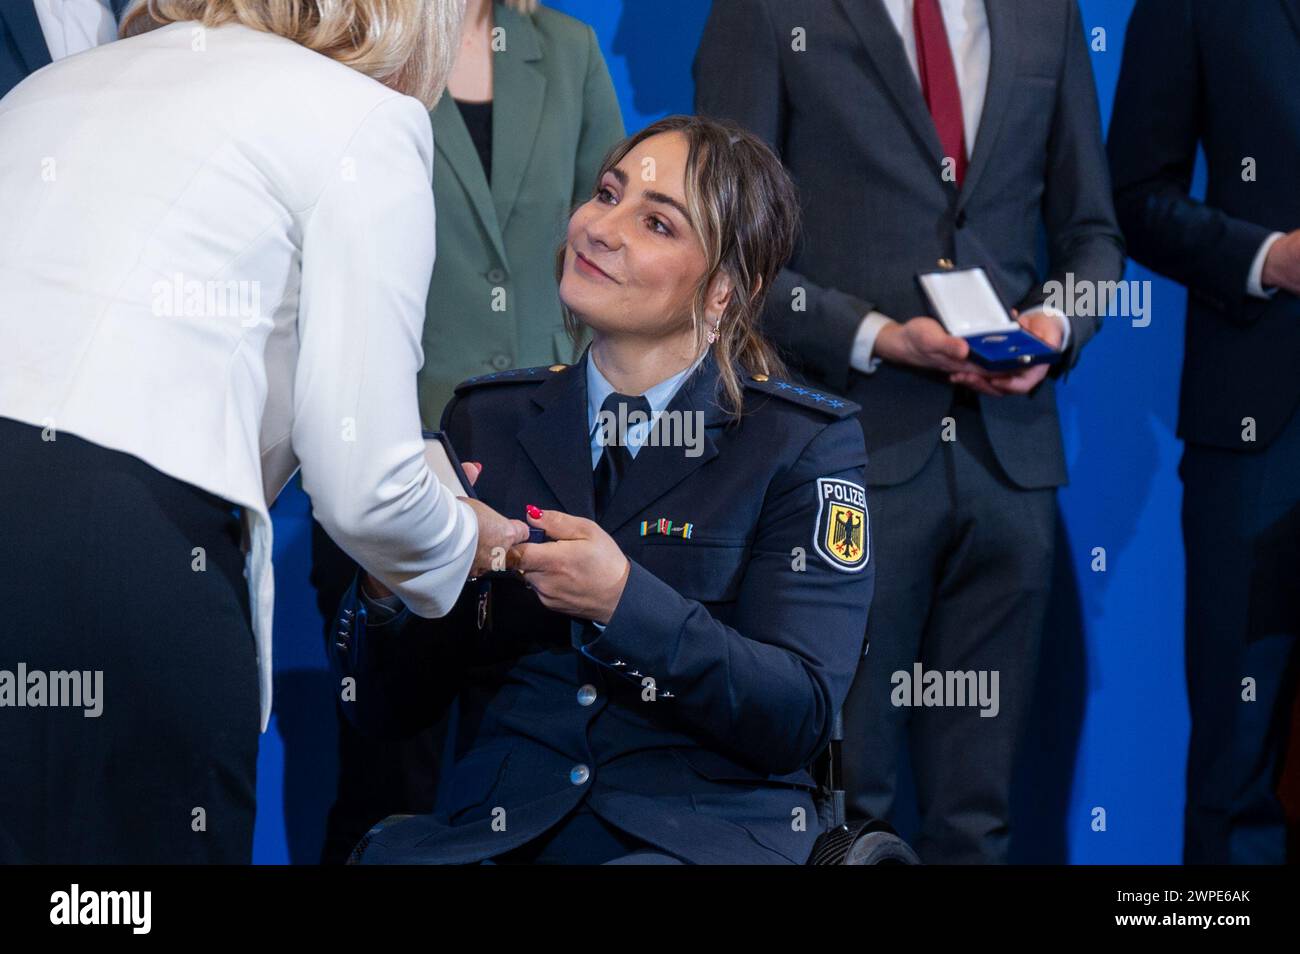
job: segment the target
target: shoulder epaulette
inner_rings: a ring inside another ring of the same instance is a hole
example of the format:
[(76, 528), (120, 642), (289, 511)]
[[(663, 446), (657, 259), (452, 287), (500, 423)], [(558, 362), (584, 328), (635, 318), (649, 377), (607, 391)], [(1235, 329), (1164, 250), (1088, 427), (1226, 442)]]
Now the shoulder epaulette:
[(546, 366), (505, 370), (473, 377), (462, 382), (455, 387), (455, 393), (459, 394), (477, 387), (494, 384), (519, 383), (539, 383), (546, 380), (554, 374), (567, 370), (570, 365), (554, 364)]
[(857, 414), (860, 409), (859, 405), (842, 397), (792, 382), (770, 377), (763, 374), (745, 375), (744, 383), (747, 388), (782, 398), (798, 405), (820, 411), (834, 418), (846, 418)]

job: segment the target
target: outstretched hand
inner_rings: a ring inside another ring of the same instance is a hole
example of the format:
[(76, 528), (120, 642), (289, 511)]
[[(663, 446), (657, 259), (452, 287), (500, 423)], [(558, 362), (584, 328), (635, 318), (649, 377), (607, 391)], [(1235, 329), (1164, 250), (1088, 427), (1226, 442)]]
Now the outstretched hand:
[[(473, 510), (479, 527), (476, 552), (469, 575), (471, 579), (495, 569), (501, 569), (500, 564), (511, 546), (528, 539), (528, 526), (521, 521), (505, 518), (482, 502), (469, 498), (460, 497)], [(376, 578), (367, 572), (362, 575), (361, 587), (364, 594), (374, 600), (393, 595), (392, 591)], [(462, 466), (470, 486), (474, 486), (482, 471), (482, 465), (474, 462), (464, 462)]]

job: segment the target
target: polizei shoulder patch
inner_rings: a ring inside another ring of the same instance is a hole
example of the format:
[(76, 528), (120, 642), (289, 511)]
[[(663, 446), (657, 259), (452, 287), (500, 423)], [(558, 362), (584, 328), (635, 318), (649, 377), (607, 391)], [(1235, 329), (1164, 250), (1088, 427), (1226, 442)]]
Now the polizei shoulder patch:
[(814, 547), (830, 566), (843, 572), (857, 572), (865, 567), (869, 558), (869, 522), (865, 491), (861, 485), (839, 478), (818, 478), (816, 486), (819, 506), (813, 541)]

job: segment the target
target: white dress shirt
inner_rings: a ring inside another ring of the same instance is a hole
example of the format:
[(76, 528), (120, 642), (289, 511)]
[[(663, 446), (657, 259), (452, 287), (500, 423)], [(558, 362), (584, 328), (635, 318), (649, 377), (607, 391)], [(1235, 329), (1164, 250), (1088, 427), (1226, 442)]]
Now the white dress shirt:
[[(960, 92), (967, 157), (971, 154), (976, 138), (986, 94), (990, 64), (991, 46), (985, 0), (939, 0)], [(914, 26), (914, 0), (883, 0), (886, 11), (902, 39), (904, 48), (913, 72), (920, 82)]]
[[(991, 56), (991, 44), (985, 0), (939, 0), (961, 96), (965, 142), (968, 158), (973, 151), (986, 95)], [(878, 367), (881, 359), (874, 356), (875, 342), (880, 330), (895, 319), (873, 310), (863, 320), (853, 343), (850, 358), (850, 366), (863, 373), (873, 373)], [(920, 83), (914, 25), (914, 0), (881, 0), (900, 37), (914, 74)], [(1068, 318), (1057, 311), (1039, 307), (1025, 311), (1025, 315), (1042, 312), (1054, 315), (1062, 329), (1061, 350), (1068, 344), (1070, 329)], [(904, 321), (914, 316), (896, 316)]]
[(107, 0), (32, 0), (51, 59), (55, 61), (115, 40), (117, 35), (118, 25)]
[(1253, 261), (1247, 277), (1247, 293), (1251, 296), (1264, 299), (1271, 298), (1276, 292), (1276, 288), (1266, 288), (1262, 282), (1262, 276), (1265, 263), (1269, 253), (1276, 242), (1284, 237), (1285, 233), (1276, 232), (1268, 236), (1261, 245)]
[(441, 616), (455, 604), (473, 560), (478, 530), (472, 510), (443, 489), (425, 465), (416, 390), (427, 291), (434, 258), (431, 125), (421, 103), (285, 38), (233, 24), (205, 29), (194, 23), (177, 23), (58, 61), (26, 78), (0, 105), (0, 416), (55, 429), (140, 458), (160, 471), (241, 506), (249, 549), (246, 565), (258, 655), (263, 730), (271, 709), (272, 538), (268, 507), (299, 466), (318, 521), (343, 548), (422, 616)]

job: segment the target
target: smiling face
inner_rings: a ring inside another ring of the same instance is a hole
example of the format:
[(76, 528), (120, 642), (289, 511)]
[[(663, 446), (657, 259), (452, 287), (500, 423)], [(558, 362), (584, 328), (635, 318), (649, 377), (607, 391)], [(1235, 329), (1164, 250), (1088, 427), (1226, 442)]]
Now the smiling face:
[[(638, 335), (656, 338), (693, 334), (692, 302), (708, 265), (703, 243), (689, 215), (686, 198), (687, 139), (680, 132), (665, 132), (643, 139), (598, 181), (596, 194), (573, 213), (568, 226), (559, 296), (578, 319), (599, 335)], [(703, 316), (710, 322), (722, 312), (729, 283), (721, 274), (712, 283)]]

